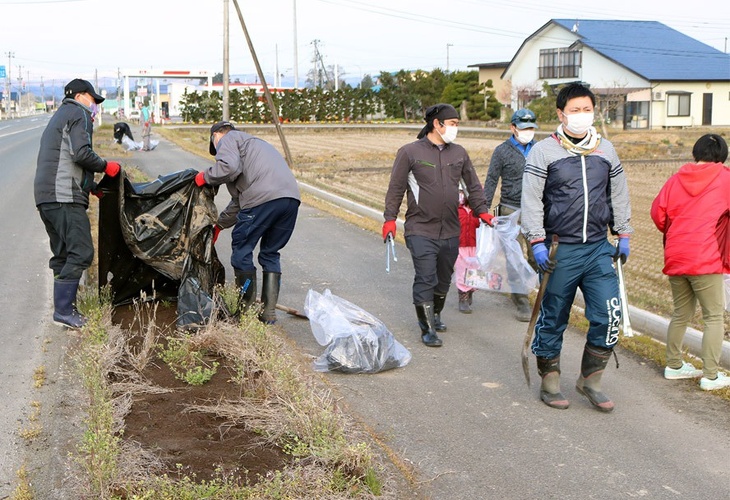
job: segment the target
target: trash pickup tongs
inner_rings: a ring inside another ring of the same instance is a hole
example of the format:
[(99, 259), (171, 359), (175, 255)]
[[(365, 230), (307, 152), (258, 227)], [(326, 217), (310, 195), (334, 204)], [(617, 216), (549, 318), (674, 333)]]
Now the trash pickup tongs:
[(397, 262), (397, 258), (396, 254), (394, 238), (392, 233), (388, 233), (385, 243), (386, 249), (386, 272), (390, 274), (390, 261), (391, 255), (394, 262)]

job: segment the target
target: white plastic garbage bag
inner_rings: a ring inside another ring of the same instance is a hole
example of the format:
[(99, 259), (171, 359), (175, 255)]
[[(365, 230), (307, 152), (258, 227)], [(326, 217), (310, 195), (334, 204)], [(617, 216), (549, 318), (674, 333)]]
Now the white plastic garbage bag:
[(315, 371), (337, 371), (347, 373), (375, 373), (407, 365), (411, 358), (410, 352), (401, 344), (394, 337), (381, 321), (357, 306), (333, 294), (327, 288), (322, 295), (310, 289), (305, 300), (304, 312), (309, 319), (313, 334), (319, 344), (327, 347), (325, 351), (314, 363)]
[[(143, 149), (143, 141), (137, 142), (131, 140), (128, 136), (123, 136), (121, 140), (123, 145), (127, 151), (134, 151)], [(150, 140), (150, 150), (155, 149), (159, 144), (159, 140)]]

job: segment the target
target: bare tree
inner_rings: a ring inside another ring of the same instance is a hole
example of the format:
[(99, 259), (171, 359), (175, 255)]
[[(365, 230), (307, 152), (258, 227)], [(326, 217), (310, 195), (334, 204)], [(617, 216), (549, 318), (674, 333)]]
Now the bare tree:
[(611, 117), (621, 113), (615, 113), (620, 110), (623, 111), (625, 105), (627, 90), (626, 92), (627, 83), (622, 83), (618, 81), (614, 80), (611, 84), (603, 88), (594, 88), (593, 91), (596, 97), (597, 104), (595, 109), (600, 120), (601, 128), (601, 132), (604, 137), (608, 139), (609, 137), (607, 125), (611, 121)]

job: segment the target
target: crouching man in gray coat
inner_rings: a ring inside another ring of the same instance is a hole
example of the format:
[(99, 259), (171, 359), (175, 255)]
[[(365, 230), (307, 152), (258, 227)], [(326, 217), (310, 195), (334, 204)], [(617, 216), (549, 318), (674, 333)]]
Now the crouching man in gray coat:
[(294, 230), (300, 203), (300, 193), (294, 176), (281, 154), (268, 142), (236, 129), (230, 122), (223, 121), (212, 125), (209, 150), (216, 160), (214, 165), (198, 173), (195, 179), (197, 186), (225, 184), (232, 198), (230, 203), (219, 216), (214, 241), (220, 230), (233, 226), (231, 262), (239, 289), (239, 313), (246, 311), (256, 298), (257, 270), (253, 262), (253, 251), (260, 241), (258, 261), (263, 270), (261, 299), (263, 307), (258, 319), (272, 325), (276, 320), (275, 310), (280, 288), (281, 274), (280, 251), (288, 242)]

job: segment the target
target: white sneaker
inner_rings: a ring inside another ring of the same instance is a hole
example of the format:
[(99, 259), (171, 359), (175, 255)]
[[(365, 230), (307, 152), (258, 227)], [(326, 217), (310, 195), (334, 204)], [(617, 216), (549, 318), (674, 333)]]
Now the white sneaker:
[(715, 390), (723, 388), (730, 387), (730, 377), (722, 372), (717, 372), (717, 379), (709, 379), (703, 376), (700, 381), (700, 388), (707, 391), (711, 390)]
[(674, 369), (667, 366), (664, 371), (664, 378), (669, 380), (688, 379), (700, 377), (703, 375), (703, 371), (696, 368), (692, 364), (687, 362), (683, 362), (682, 366), (678, 369)]

